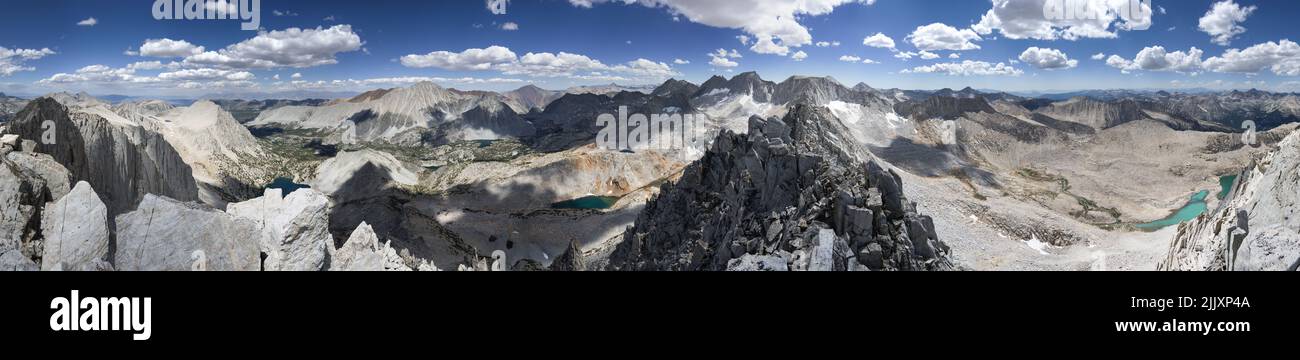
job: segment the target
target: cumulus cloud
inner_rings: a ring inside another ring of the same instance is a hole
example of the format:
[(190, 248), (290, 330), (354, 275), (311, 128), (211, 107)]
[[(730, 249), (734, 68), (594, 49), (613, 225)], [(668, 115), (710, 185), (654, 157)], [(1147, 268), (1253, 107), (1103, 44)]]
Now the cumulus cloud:
[(431, 67), (455, 71), (488, 70), (494, 67), (515, 62), (518, 58), (515, 53), (506, 47), (494, 45), (484, 49), (473, 48), (457, 53), (445, 51), (437, 51), (422, 55), (407, 55), (400, 58), (401, 64), (407, 67), (416, 68), (427, 68)]
[(1098, 53), (1091, 56), (1092, 61), (1093, 60), (1102, 60), (1106, 58), (1106, 54), (1104, 53)]
[(677, 58), (679, 59), (674, 59), (674, 64), (681, 65), (685, 65), (690, 64), (690, 61)]
[(881, 48), (894, 49), (896, 45), (894, 40), (888, 36), (887, 36), (879, 32), (864, 39), (863, 44), (870, 47)]
[(875, 0), (802, 0), (798, 1), (780, 0), (733, 0), (729, 1), (695, 0), (568, 0), (573, 6), (589, 8), (596, 4), (606, 3), (639, 4), (647, 7), (667, 9), (674, 17), (683, 17), (693, 22), (713, 27), (735, 29), (743, 31), (755, 40), (751, 50), (763, 54), (775, 54), (784, 56), (790, 53), (790, 48), (812, 44), (812, 36), (806, 27), (799, 23), (800, 19), (828, 14), (839, 6), (852, 3), (872, 4)]
[(896, 52), (893, 57), (903, 60), (909, 60), (914, 57), (918, 55), (917, 53), (913, 52)]
[(1008, 39), (1075, 40), (1082, 38), (1116, 38), (1118, 31), (1147, 30), (1151, 27), (1153, 11), (1148, 3), (1125, 0), (992, 0), (992, 8), (986, 12), (972, 29), (983, 36), (997, 32)]
[(742, 58), (743, 56), (737, 50), (733, 49), (729, 51), (725, 49), (720, 48), (708, 55), (713, 57), (734, 58)]
[[(679, 75), (669, 64), (645, 59), (638, 59), (621, 64), (609, 65), (585, 55), (564, 52), (556, 53), (543, 52), (537, 53), (528, 53), (520, 57), (508, 48), (494, 45), (484, 49), (472, 48), (459, 52), (437, 51), (422, 55), (407, 55), (398, 59), (404, 66), (414, 68), (436, 68), (455, 71), (480, 71), (495, 70), (507, 75), (522, 75), (540, 77), (567, 77), (577, 79), (609, 76), (606, 74), (593, 74), (597, 72), (611, 72), (646, 79), (659, 79)], [(677, 58), (673, 63), (686, 64), (690, 62)]]
[(709, 64), (712, 66), (722, 68), (733, 68), (739, 66), (739, 63), (731, 60), (724, 57), (712, 56), (712, 59)]
[(98, 23), (97, 19), (93, 17), (91, 17), (84, 20), (77, 22), (78, 27), (79, 26), (83, 26), (90, 27), (97, 25)]
[(960, 51), (980, 49), (979, 45), (972, 42), (984, 40), (975, 31), (968, 29), (960, 29), (941, 23), (933, 23), (916, 28), (906, 39), (918, 49), (927, 51), (946, 50)]
[(861, 58), (856, 56), (848, 55), (843, 55), (845, 56), (841, 56), (838, 60), (844, 62), (852, 62), (854, 63), (859, 62), (863, 59)]
[(954, 76), (986, 76), (995, 75), (1018, 76), (1022, 75), (1023, 71), (1002, 63), (988, 63), (990, 62), (966, 60), (959, 63), (955, 62), (951, 63), (941, 63), (902, 70), (901, 73), (905, 74), (924, 73), (933, 73), (944, 74)]
[(28, 61), (34, 61), (57, 53), (48, 48), (36, 49), (9, 49), (4, 47), (0, 47), (0, 76), (10, 76), (18, 72), (35, 70), (36, 68), (24, 65)]
[(1063, 52), (1057, 49), (1045, 48), (1031, 47), (1022, 52), (1019, 58), (1020, 61), (1040, 69), (1049, 70), (1057, 70), (1074, 68), (1078, 66), (1078, 61), (1070, 58)]
[(1161, 46), (1150, 46), (1140, 51), (1135, 58), (1131, 60), (1115, 55), (1107, 59), (1107, 65), (1122, 70), (1125, 74), (1136, 70), (1151, 71), (1165, 71), (1195, 74), (1202, 70), (1202, 61), (1203, 51), (1195, 47), (1187, 51), (1176, 51), (1170, 52)]
[(802, 51), (798, 51), (791, 55), (791, 58), (795, 61), (802, 61), (806, 59), (807, 59), (808, 55), (806, 52)]
[(930, 52), (922, 50), (917, 54), (919, 55), (921, 59), (929, 60), (936, 59), (940, 57), (940, 55)]
[(1238, 24), (1245, 21), (1257, 8), (1255, 5), (1243, 7), (1231, 0), (1225, 0), (1214, 3), (1204, 16), (1199, 19), (1199, 30), (1211, 35), (1213, 44), (1228, 46), (1235, 37), (1246, 32), (1246, 29)]
[(184, 62), (191, 65), (234, 69), (264, 69), (288, 67), (301, 68), (337, 64), (336, 56), (340, 53), (360, 50), (364, 43), (349, 25), (336, 25), (329, 28), (301, 29), (297, 28), (259, 33), (256, 37), (231, 45), (219, 51), (207, 51), (187, 57)]
[(165, 38), (161, 39), (147, 39), (138, 51), (139, 56), (154, 57), (186, 57), (200, 54), (205, 51), (204, 47), (195, 45), (183, 40), (174, 40)]
[(507, 22), (501, 25), (501, 29), (505, 31), (515, 31), (519, 30), (519, 26), (517, 23), (511, 22)]
[(1286, 39), (1276, 42), (1268, 42), (1259, 44), (1243, 49), (1231, 49), (1219, 56), (1208, 58), (1204, 63), (1205, 68), (1213, 72), (1256, 74), (1266, 71), (1270, 71), (1277, 75), (1290, 76), (1300, 76), (1300, 44)]

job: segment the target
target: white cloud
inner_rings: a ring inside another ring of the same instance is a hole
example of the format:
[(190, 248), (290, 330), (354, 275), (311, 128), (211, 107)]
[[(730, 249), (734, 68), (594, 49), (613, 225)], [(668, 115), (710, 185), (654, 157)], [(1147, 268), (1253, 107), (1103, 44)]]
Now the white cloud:
[(759, 37), (751, 47), (750, 50), (760, 54), (771, 54), (784, 56), (788, 54), (790, 50), (788, 46), (778, 44), (774, 41), (774, 37)]
[(304, 76), (300, 73), (295, 73), (290, 76), (292, 80), (293, 79), (300, 79)]
[(216, 80), (239, 81), (248, 81), (256, 78), (252, 73), (245, 71), (240, 71), (213, 69), (186, 69), (172, 72), (167, 72), (161, 73), (157, 76), (159, 80), (174, 81), (199, 81)]
[(966, 60), (959, 63), (941, 63), (925, 66), (920, 66), (910, 69), (905, 69), (900, 72), (904, 74), (919, 73), (939, 73), (954, 76), (971, 76), (975, 75), (980, 76), (996, 75), (1019, 76), (1023, 74), (1023, 71), (1007, 65), (1003, 63), (994, 64), (982, 61), (976, 61)]
[(36, 68), (24, 65), (28, 61), (38, 60), (57, 53), (47, 48), (43, 48), (39, 50), (33, 49), (9, 49), (4, 47), (0, 47), (0, 77), (13, 75), (15, 73), (25, 71), (32, 71)]
[(1228, 46), (1234, 37), (1246, 32), (1246, 28), (1237, 24), (1245, 21), (1257, 8), (1255, 5), (1243, 7), (1231, 0), (1225, 0), (1214, 3), (1211, 8), (1199, 20), (1199, 30), (1211, 35), (1213, 44)]
[(710, 60), (710, 65), (715, 67), (726, 68), (733, 68), (739, 66), (739, 63), (722, 57), (713, 56), (711, 62)]
[(749, 36), (745, 35), (739, 35), (735, 37), (740, 41), (741, 45), (748, 45), (750, 41), (751, 40)]
[[(1082, 38), (1116, 38), (1118, 31), (1147, 30), (1152, 23), (1153, 12), (1149, 2), (1144, 3), (1127, 0), (992, 0), (992, 8), (982, 16), (980, 21), (972, 26), (973, 30), (982, 35), (989, 35), (996, 31), (1006, 38), (1013, 39), (1025, 39), (1054, 40), (1058, 39), (1075, 40)], [(1082, 16), (1074, 15), (1077, 8), (1082, 10)], [(1136, 11), (1131, 10), (1134, 5), (1138, 6)]]
[(231, 45), (219, 51), (208, 51), (187, 57), (184, 62), (189, 65), (235, 69), (263, 69), (287, 67), (300, 68), (337, 64), (336, 54), (360, 50), (364, 43), (349, 25), (336, 25), (329, 28), (301, 29), (297, 28), (259, 33), (256, 37)]
[(905, 60), (909, 60), (914, 57), (918, 55), (917, 53), (913, 52), (898, 52), (894, 54), (894, 57), (900, 59)]
[(742, 58), (743, 56), (737, 50), (733, 49), (729, 51), (725, 49), (719, 48), (713, 53), (709, 54), (709, 56), (729, 58)]
[(958, 59), (962, 56), (958, 53), (954, 53), (956, 52), (949, 54), (948, 58), (951, 59)]
[(93, 17), (90, 17), (90, 18), (77, 22), (78, 27), (79, 26), (84, 26), (91, 27), (97, 25), (98, 23), (97, 19)]
[(161, 39), (147, 39), (140, 48), (138, 52), (140, 56), (155, 57), (186, 57), (200, 54), (205, 51), (204, 47), (195, 45), (183, 40), (175, 40), (165, 38)]
[(919, 27), (905, 39), (919, 49), (928, 51), (945, 50), (962, 51), (980, 49), (979, 45), (975, 44), (971, 41), (979, 41), (983, 40), (975, 31), (968, 29), (960, 29), (941, 23), (934, 23)]
[[(508, 48), (501, 46), (491, 46), (484, 49), (469, 49), (459, 52), (437, 51), (422, 55), (407, 55), (400, 58), (400, 62), (406, 67), (419, 68), (436, 68), (455, 71), (480, 71), (495, 70), (507, 75), (524, 75), (538, 77), (566, 77), (575, 79), (606, 78), (613, 75), (595, 73), (602, 72), (611, 72), (647, 80), (670, 77), (678, 74), (670, 65), (641, 58), (621, 64), (611, 66), (584, 55), (562, 52), (558, 53), (528, 53), (522, 56), (518, 56)], [(675, 59), (674, 64), (690, 64), (687, 60)]]
[(690, 61), (681, 59), (674, 59), (674, 64), (681, 65), (691, 64), (690, 63)]
[(1168, 52), (1163, 46), (1153, 46), (1142, 49), (1132, 61), (1113, 54), (1107, 61), (1107, 65), (1120, 69), (1126, 73), (1137, 70), (1150, 71), (1165, 71), (1195, 74), (1202, 70), (1202, 61), (1203, 51), (1195, 47), (1185, 52), (1181, 51)]
[(485, 49), (471, 48), (458, 53), (443, 51), (437, 51), (422, 55), (407, 55), (400, 58), (401, 64), (407, 67), (416, 68), (427, 68), (431, 67), (455, 71), (482, 70), (488, 70), (500, 65), (512, 63), (517, 61), (517, 55), (508, 48), (494, 45)]
[(1243, 50), (1231, 49), (1219, 56), (1208, 58), (1204, 63), (1204, 67), (1211, 71), (1226, 73), (1240, 73), (1253, 74), (1270, 71), (1278, 75), (1289, 76), (1300, 76), (1300, 44), (1286, 39), (1276, 42), (1268, 42), (1255, 45)]
[(1046, 48), (1030, 47), (1023, 52), (1019, 57), (1020, 61), (1040, 69), (1049, 70), (1053, 70), (1068, 69), (1077, 67), (1078, 61), (1070, 58), (1063, 52), (1056, 49)]
[(515, 31), (519, 30), (519, 27), (517, 23), (513, 22), (507, 22), (501, 25), (501, 29), (507, 31)]
[(1092, 61), (1093, 60), (1102, 60), (1106, 58), (1106, 54), (1104, 53), (1098, 53), (1091, 56)]
[(848, 55), (843, 55), (845, 56), (841, 56), (838, 60), (844, 62), (852, 62), (854, 63), (859, 62), (863, 59), (861, 58), (856, 56)]
[(918, 53), (921, 59), (929, 60), (936, 59), (940, 57), (940, 55), (930, 52), (922, 50)]
[(887, 36), (879, 32), (864, 39), (863, 44), (870, 47), (894, 49), (896, 45), (894, 40), (888, 36)]
[(800, 24), (798, 20), (831, 13), (838, 6), (853, 3), (871, 4), (875, 1), (849, 0), (737, 0), (725, 1), (703, 0), (568, 0), (573, 6), (589, 8), (595, 4), (606, 3), (638, 4), (649, 7), (667, 9), (674, 17), (684, 17), (692, 22), (719, 28), (740, 29), (757, 40), (751, 50), (763, 54), (776, 54), (784, 56), (790, 53), (789, 48), (812, 44), (812, 37), (807, 28)]
[(806, 59), (807, 59), (808, 55), (806, 52), (802, 51), (798, 51), (791, 55), (791, 58), (795, 61), (802, 61)]
[(863, 59), (862, 63), (865, 64), (876, 64), (879, 63), (871, 59)]

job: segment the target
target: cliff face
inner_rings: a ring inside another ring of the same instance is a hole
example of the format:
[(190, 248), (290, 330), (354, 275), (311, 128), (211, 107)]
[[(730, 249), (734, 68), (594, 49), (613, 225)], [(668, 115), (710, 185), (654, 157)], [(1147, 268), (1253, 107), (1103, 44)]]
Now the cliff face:
[(1254, 271), (1261, 270), (1295, 270), (1300, 261), (1300, 132), (1289, 135), (1280, 145), (1279, 150), (1255, 163), (1239, 175), (1230, 193), (1218, 208), (1180, 226), (1166, 257), (1157, 267), (1162, 270), (1183, 270), (1187, 271), (1222, 270)]
[[(71, 173), (74, 181), (86, 181), (92, 185), (109, 208), (110, 217), (134, 209), (145, 194), (156, 194), (183, 201), (198, 200), (197, 190), (190, 166), (185, 163), (174, 148), (159, 134), (120, 118), (110, 119), (112, 115), (70, 110), (52, 98), (42, 98), (33, 101), (11, 121), (5, 131), (23, 138), (36, 140), (36, 152), (48, 154)], [(48, 143), (40, 140), (47, 130), (43, 124), (51, 120), (54, 142)]]
[(664, 186), (658, 198), (651, 200), (610, 257), (608, 270), (816, 270), (952, 270), (947, 246), (937, 239), (931, 218), (918, 214), (902, 193), (901, 179), (877, 165), (856, 143), (847, 140), (847, 129), (824, 108), (796, 104), (784, 119), (751, 118), (747, 136), (724, 131), (703, 158), (687, 168), (679, 181)]

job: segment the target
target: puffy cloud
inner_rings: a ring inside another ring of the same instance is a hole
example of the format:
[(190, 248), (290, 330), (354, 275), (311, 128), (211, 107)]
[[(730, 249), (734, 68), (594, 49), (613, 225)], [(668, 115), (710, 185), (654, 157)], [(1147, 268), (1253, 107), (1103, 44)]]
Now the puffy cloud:
[(879, 32), (864, 39), (863, 44), (870, 47), (894, 49), (896, 45), (894, 40), (888, 36), (887, 36)]
[(290, 76), (292, 80), (293, 79), (300, 79), (304, 76), (300, 73), (295, 73)]
[(1106, 54), (1102, 53), (1098, 53), (1091, 56), (1092, 61), (1093, 60), (1102, 60), (1106, 58)]
[(1243, 7), (1231, 0), (1225, 0), (1214, 3), (1204, 16), (1199, 19), (1199, 30), (1211, 35), (1213, 43), (1224, 46), (1229, 45), (1234, 37), (1246, 32), (1246, 28), (1237, 24), (1245, 21), (1258, 7), (1254, 6)]
[(1030, 47), (1023, 52), (1019, 57), (1020, 61), (1040, 69), (1049, 70), (1053, 70), (1068, 69), (1077, 67), (1079, 61), (1071, 59), (1063, 52), (1056, 49), (1046, 48)]
[(900, 72), (904, 74), (921, 73), (938, 73), (956, 76), (968, 76), (977, 75), (981, 76), (996, 75), (1019, 76), (1023, 74), (1023, 71), (1002, 63), (998, 63), (994, 64), (982, 61), (965, 60), (959, 63), (955, 62), (951, 63), (941, 63), (925, 66), (920, 66), (910, 69), (906, 69)]
[(677, 58), (679, 59), (674, 59), (674, 64), (681, 65), (685, 65), (690, 64), (690, 61)]
[(1285, 39), (1278, 42), (1268, 42), (1255, 45), (1243, 50), (1231, 49), (1219, 56), (1208, 58), (1204, 63), (1204, 67), (1211, 71), (1226, 73), (1241, 73), (1254, 74), (1266, 71), (1271, 71), (1277, 75), (1290, 76), (1300, 76), (1300, 44)]
[(1185, 52), (1181, 51), (1168, 52), (1163, 46), (1151, 46), (1141, 50), (1132, 61), (1113, 54), (1107, 61), (1107, 65), (1120, 69), (1126, 73), (1137, 70), (1152, 71), (1166, 71), (1195, 74), (1202, 70), (1202, 61), (1203, 51), (1195, 47)]
[(898, 52), (894, 54), (894, 57), (903, 60), (909, 60), (914, 57), (918, 55), (917, 53), (913, 52)]
[(186, 57), (200, 54), (205, 51), (204, 47), (195, 45), (183, 40), (174, 40), (165, 38), (161, 39), (147, 39), (138, 51), (139, 56), (156, 57)]
[(736, 62), (723, 57), (713, 56), (710, 62), (711, 66), (722, 68), (733, 68), (739, 66), (739, 63)]
[(713, 57), (734, 58), (742, 58), (743, 56), (737, 50), (733, 49), (729, 51), (725, 49), (720, 48), (708, 55)]
[(81, 26), (92, 27), (98, 24), (98, 20), (93, 17), (91, 17), (84, 20), (77, 22), (76, 25)]
[[(576, 79), (609, 76), (605, 74), (593, 75), (592, 72), (613, 72), (645, 79), (660, 79), (678, 74), (669, 64), (645, 59), (638, 59), (621, 64), (609, 65), (584, 55), (563, 52), (557, 53), (542, 52), (538, 53), (528, 53), (520, 57), (508, 48), (500, 46), (491, 46), (484, 49), (473, 48), (459, 52), (437, 51), (422, 55), (407, 55), (400, 58), (400, 62), (405, 66), (415, 68), (436, 68), (455, 71), (478, 71), (495, 70), (507, 75), (523, 75), (539, 77), (567, 77)], [(689, 61), (677, 59), (673, 63), (688, 65)], [(730, 54), (724, 50), (719, 49), (722, 54)], [(734, 49), (731, 53), (739, 55)]]
[(808, 55), (806, 52), (802, 51), (798, 51), (791, 55), (791, 58), (795, 61), (803, 61), (803, 60), (807, 59)]
[(515, 31), (519, 30), (519, 27), (517, 23), (511, 22), (507, 22), (501, 25), (501, 29), (505, 31)]
[(950, 59), (958, 59), (962, 56), (958, 53), (952, 53), (947, 57)]
[(684, 17), (693, 22), (713, 27), (738, 29), (753, 37), (756, 41), (751, 50), (763, 54), (776, 54), (784, 56), (790, 53), (789, 48), (812, 44), (812, 37), (807, 28), (799, 23), (800, 19), (828, 14), (839, 6), (852, 3), (872, 4), (875, 0), (801, 0), (797, 1), (781, 0), (737, 0), (723, 1), (701, 0), (568, 0), (573, 6), (589, 8), (596, 4), (605, 3), (639, 4), (643, 6), (655, 8), (666, 8), (674, 17)]
[(906, 39), (918, 49), (927, 51), (946, 50), (962, 51), (980, 49), (979, 45), (972, 42), (984, 40), (974, 31), (969, 29), (960, 29), (941, 23), (932, 23), (915, 29)]
[(982, 16), (980, 22), (972, 26), (973, 30), (982, 35), (989, 35), (996, 31), (1008, 39), (1025, 39), (1054, 40), (1058, 39), (1075, 40), (1082, 38), (1116, 38), (1117, 31), (1146, 30), (1151, 26), (1153, 13), (1149, 2), (1125, 0), (992, 0), (992, 8)]
[(208, 69), (187, 69), (170, 72), (161, 73), (157, 76), (160, 80), (171, 81), (198, 81), (217, 80), (240, 81), (248, 81), (256, 78), (252, 73), (245, 71), (241, 71), (214, 69)]
[(360, 50), (364, 43), (349, 25), (336, 25), (329, 28), (301, 29), (297, 28), (259, 33), (256, 37), (231, 45), (219, 51), (208, 51), (187, 57), (183, 62), (196, 66), (235, 69), (263, 69), (287, 67), (300, 68), (337, 64), (336, 54)]
[(841, 56), (838, 60), (844, 62), (852, 62), (854, 63), (859, 62), (863, 59), (861, 58), (856, 56), (848, 55), (843, 55), (845, 56)]
[(422, 55), (407, 55), (400, 58), (401, 64), (407, 67), (418, 68), (427, 68), (431, 67), (455, 71), (478, 70), (488, 70), (494, 67), (515, 62), (517, 58), (516, 54), (508, 48), (500, 46), (491, 46), (485, 49), (471, 48), (458, 53), (443, 51), (437, 51)]
[(922, 50), (918, 53), (921, 58), (922, 59), (929, 60), (936, 59), (940, 57), (940, 55), (930, 52)]
[(47, 48), (37, 49), (9, 49), (4, 47), (0, 47), (0, 76), (10, 76), (17, 72), (26, 71), (32, 71), (36, 68), (24, 65), (28, 61), (38, 60), (57, 53)]

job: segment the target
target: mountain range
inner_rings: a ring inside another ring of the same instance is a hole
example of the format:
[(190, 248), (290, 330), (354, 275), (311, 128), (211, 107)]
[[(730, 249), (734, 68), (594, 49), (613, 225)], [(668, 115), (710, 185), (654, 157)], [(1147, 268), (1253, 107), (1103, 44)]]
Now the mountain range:
[[(509, 92), (465, 91), (424, 83), (324, 100), (200, 100), (184, 105), (142, 98), (111, 102), (84, 94), (55, 93), (29, 101), (0, 96), (7, 112), (0, 200), (13, 205), (0, 228), (8, 237), (0, 246), (5, 268), (122, 269), (182, 270), (197, 267), (238, 270), (431, 269), (753, 270), (1152, 269), (1234, 269), (1223, 260), (1183, 261), (1193, 255), (1177, 255), (1202, 232), (1154, 225), (1183, 212), (1189, 196), (1220, 187), (1220, 177), (1239, 174), (1237, 190), (1285, 182), (1300, 105), (1296, 95), (1251, 91), (1192, 93), (1110, 91), (1057, 96), (1026, 96), (972, 89), (908, 90), (845, 85), (830, 77), (794, 76), (776, 83), (749, 71), (730, 78), (715, 76), (700, 84), (672, 79), (654, 87), (601, 86), (552, 91), (529, 85)], [(628, 113), (705, 115), (694, 136), (706, 140), (702, 147), (618, 151), (596, 147), (598, 115)], [(102, 218), (75, 220), (103, 224), (104, 231), (55, 238), (42, 223), (70, 220), (45, 212), (47, 205), (104, 210)], [(1257, 194), (1202, 199), (1218, 210), (1251, 206), (1275, 214), (1295, 205), (1291, 198), (1262, 198)], [(1254, 216), (1248, 227), (1290, 234), (1284, 217)], [(1294, 251), (1273, 245), (1287, 237), (1247, 241), (1253, 251)], [(1259, 130), (1256, 142), (1240, 142), (1248, 120)], [(89, 246), (75, 256), (48, 253), (57, 247)], [(58, 128), (54, 141), (41, 142), (47, 120)], [(148, 244), (159, 237), (187, 237), (193, 241)], [(200, 250), (209, 259), (200, 264), (189, 257)], [(1214, 221), (1215, 210), (1190, 223)], [(153, 222), (165, 212), (167, 224)]]

